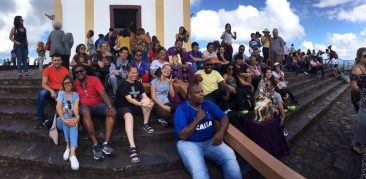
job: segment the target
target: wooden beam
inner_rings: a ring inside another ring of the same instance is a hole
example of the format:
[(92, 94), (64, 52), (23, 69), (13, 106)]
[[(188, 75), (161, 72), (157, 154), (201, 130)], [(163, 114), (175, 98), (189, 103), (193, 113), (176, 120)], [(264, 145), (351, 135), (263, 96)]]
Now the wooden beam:
[(225, 142), (230, 146), (253, 167), (266, 178), (281, 179), (304, 179), (304, 177), (293, 170), (283, 163), (272, 156), (251, 140), (240, 131), (230, 124), (224, 137)]

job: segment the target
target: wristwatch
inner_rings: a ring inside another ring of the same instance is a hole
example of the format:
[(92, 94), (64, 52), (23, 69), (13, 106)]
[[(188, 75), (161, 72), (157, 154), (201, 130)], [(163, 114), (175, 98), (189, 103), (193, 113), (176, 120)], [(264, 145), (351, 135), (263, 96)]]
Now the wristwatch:
[(112, 105), (109, 105), (108, 108), (111, 109), (113, 108)]

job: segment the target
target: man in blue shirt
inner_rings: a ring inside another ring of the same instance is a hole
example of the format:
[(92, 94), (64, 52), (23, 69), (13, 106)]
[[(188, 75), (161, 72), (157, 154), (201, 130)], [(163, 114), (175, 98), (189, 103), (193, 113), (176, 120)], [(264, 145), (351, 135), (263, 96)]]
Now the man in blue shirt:
[(191, 57), (192, 58), (194, 62), (193, 62), (192, 66), (194, 69), (196, 71), (203, 68), (201, 66), (202, 61), (204, 61), (203, 53), (200, 51), (199, 50), (199, 44), (197, 42), (193, 42), (191, 45), (192, 50), (188, 52)]
[[(197, 79), (193, 78), (196, 82), (190, 83), (187, 89), (189, 99), (179, 106), (175, 113), (174, 119), (174, 123), (176, 131), (177, 147), (179, 154), (186, 168), (193, 178), (209, 178), (208, 171), (204, 160), (204, 156), (222, 166), (222, 167), (225, 178), (236, 179), (242, 178), (241, 172), (233, 150), (223, 142), (223, 136), (228, 126), (229, 120), (222, 110), (212, 102), (204, 99), (204, 93)], [(214, 120), (220, 123), (215, 129)]]

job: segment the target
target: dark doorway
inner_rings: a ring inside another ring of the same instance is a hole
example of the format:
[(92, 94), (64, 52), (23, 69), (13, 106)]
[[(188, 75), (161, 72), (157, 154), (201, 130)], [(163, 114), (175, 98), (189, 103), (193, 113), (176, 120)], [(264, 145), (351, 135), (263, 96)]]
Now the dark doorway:
[(115, 28), (117, 30), (121, 30), (125, 28), (129, 28), (132, 32), (136, 33), (137, 28), (141, 28), (141, 6), (125, 5), (110, 5), (110, 19), (111, 19), (110, 23), (111, 27)]

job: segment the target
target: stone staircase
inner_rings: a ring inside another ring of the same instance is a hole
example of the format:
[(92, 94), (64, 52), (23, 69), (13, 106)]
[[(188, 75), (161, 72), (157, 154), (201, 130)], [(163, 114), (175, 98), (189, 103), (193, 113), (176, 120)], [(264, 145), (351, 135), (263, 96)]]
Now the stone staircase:
[[(80, 170), (76, 172), (71, 170), (69, 162), (65, 162), (62, 157), (65, 148), (63, 134), (59, 135), (60, 146), (55, 146), (48, 136), (48, 130), (34, 128), (37, 99), (40, 86), (40, 72), (32, 71), (33, 78), (18, 80), (10, 75), (0, 75), (0, 121), (0, 169), (0, 173), (21, 177), (26, 175), (35, 176), (49, 176), (55, 178), (72, 177), (108, 177), (117, 178), (121, 177), (142, 178), (190, 178), (179, 158), (175, 145), (174, 127), (164, 128), (159, 125), (152, 115), (151, 122), (156, 131), (154, 134), (148, 134), (142, 130), (142, 116), (135, 116), (135, 139), (141, 160), (140, 164), (132, 164), (129, 159), (127, 138), (125, 134), (122, 119), (117, 119), (117, 123), (114, 129), (111, 141), (116, 153), (110, 157), (106, 157), (103, 161), (95, 161), (92, 157), (91, 143), (85, 131), (79, 134), (79, 146), (77, 150), (80, 166)], [(289, 133), (288, 138), (290, 142), (296, 139), (316, 118), (325, 113), (338, 96), (344, 92), (350, 85), (328, 76), (324, 78), (306, 76), (297, 76), (293, 73), (286, 73), (287, 78), (290, 83), (289, 87), (298, 99), (300, 104), (294, 112), (287, 113), (286, 123)], [(103, 138), (103, 119), (96, 118), (96, 134), (100, 142)], [(209, 171), (212, 178), (221, 178), (222, 176), (216, 165), (209, 163)], [(49, 104), (46, 110), (50, 115), (55, 108), (53, 104)], [(325, 71), (329, 74), (329, 68)]]

